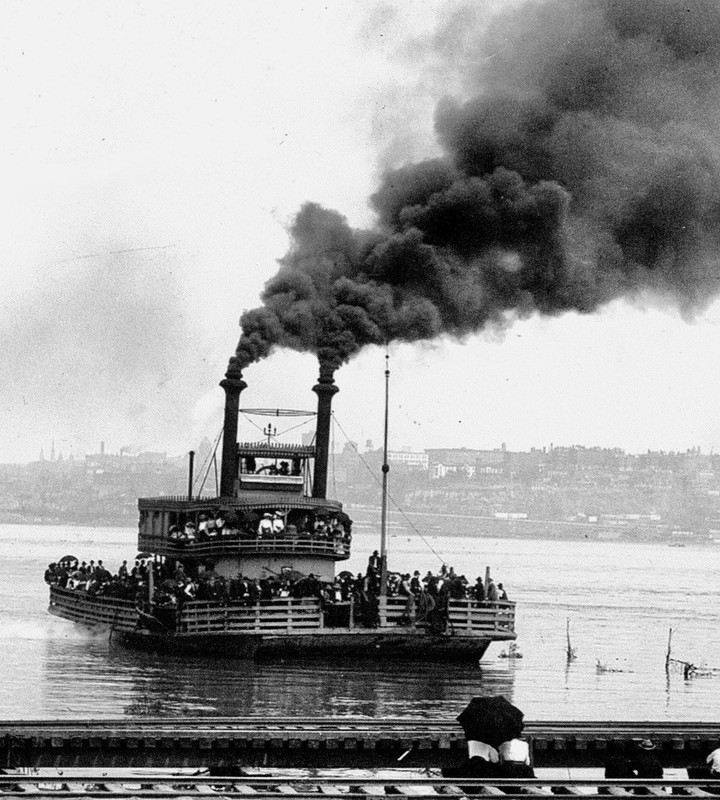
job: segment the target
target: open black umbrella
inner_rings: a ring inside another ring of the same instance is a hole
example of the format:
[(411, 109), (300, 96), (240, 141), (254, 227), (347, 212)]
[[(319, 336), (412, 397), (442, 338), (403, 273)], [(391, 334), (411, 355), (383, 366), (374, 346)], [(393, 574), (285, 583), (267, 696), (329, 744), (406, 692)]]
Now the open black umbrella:
[(140, 552), (135, 556), (135, 560), (143, 560), (148, 559), (153, 557), (153, 554), (148, 552)]
[(78, 562), (78, 558), (73, 555), (64, 555), (58, 562), (59, 564), (75, 562)]
[(521, 736), (524, 714), (503, 696), (474, 697), (457, 718), (464, 730), (466, 739), (480, 741), (497, 748), (502, 742)]

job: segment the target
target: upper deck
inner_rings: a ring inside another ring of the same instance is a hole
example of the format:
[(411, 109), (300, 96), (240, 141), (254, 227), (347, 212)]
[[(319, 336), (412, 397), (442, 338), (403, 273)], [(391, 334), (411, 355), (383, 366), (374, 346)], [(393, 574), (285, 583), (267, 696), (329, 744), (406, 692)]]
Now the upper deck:
[[(262, 489), (242, 489), (235, 498), (205, 497), (190, 500), (184, 496), (169, 496), (139, 499), (138, 504), (140, 513), (137, 549), (176, 559), (213, 559), (226, 556), (277, 555), (307, 555), (335, 561), (347, 560), (350, 555), (349, 519), (342, 511), (342, 505), (336, 501), (305, 496), (301, 493)], [(260, 523), (269, 516), (278, 521), (275, 529), (260, 530)], [(188, 525), (193, 532), (192, 539), (182, 537)]]

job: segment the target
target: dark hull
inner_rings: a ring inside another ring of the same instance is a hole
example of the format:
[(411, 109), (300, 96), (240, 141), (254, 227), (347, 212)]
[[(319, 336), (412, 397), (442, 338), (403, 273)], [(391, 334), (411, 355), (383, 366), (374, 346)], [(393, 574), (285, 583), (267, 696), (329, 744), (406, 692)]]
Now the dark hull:
[(321, 632), (299, 636), (281, 635), (204, 633), (200, 634), (159, 634), (148, 631), (115, 632), (112, 639), (129, 647), (154, 651), (197, 656), (214, 656), (261, 660), (277, 660), (311, 658), (366, 658), (376, 660), (409, 659), (427, 661), (475, 661), (482, 657), (491, 643), (489, 638), (459, 636), (435, 635), (421, 632), (407, 633), (371, 630), (350, 632)]

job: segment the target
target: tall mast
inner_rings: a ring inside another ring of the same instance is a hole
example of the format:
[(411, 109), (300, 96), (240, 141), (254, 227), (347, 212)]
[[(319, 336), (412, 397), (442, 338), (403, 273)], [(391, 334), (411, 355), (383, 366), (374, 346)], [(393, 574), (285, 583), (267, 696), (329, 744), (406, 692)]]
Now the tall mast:
[(389, 354), (386, 348), (385, 392), (384, 433), (382, 476), (381, 534), (381, 572), (380, 595), (383, 596), (387, 594), (387, 534), (388, 512), (388, 475), (389, 471), (388, 456), (388, 432), (389, 410)]

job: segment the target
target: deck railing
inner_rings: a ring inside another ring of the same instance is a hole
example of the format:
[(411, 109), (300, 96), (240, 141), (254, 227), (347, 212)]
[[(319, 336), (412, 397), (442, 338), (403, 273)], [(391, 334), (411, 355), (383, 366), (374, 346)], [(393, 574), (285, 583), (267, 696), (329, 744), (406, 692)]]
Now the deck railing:
[(80, 623), (88, 625), (107, 625), (118, 630), (132, 631), (136, 629), (138, 621), (138, 613), (134, 601), (115, 597), (93, 596), (84, 591), (64, 588), (51, 585), (49, 611), (58, 616)]
[[(468, 633), (514, 632), (515, 618), (515, 603), (509, 602), (478, 603), (478, 601), (469, 599), (453, 599), (448, 602), (447, 622), (449, 631), (459, 634)], [(398, 625), (408, 621), (406, 613), (407, 598), (399, 596), (380, 598), (379, 607), (380, 626), (384, 627)], [(428, 623), (417, 609), (414, 622), (417, 627), (425, 627)]]
[[(326, 625), (338, 630), (346, 624), (349, 629), (364, 627), (362, 623), (354, 619), (356, 610), (351, 600), (323, 607), (317, 598), (288, 598), (261, 601), (251, 605), (205, 601), (186, 601), (176, 615), (176, 631), (182, 633), (238, 633), (242, 632), (299, 633), (322, 629)], [(50, 586), (50, 611), (58, 616), (88, 625), (107, 625), (123, 632), (137, 629), (139, 615), (133, 601), (112, 597), (92, 596), (83, 591)], [(488, 634), (496, 638), (514, 638), (515, 603), (506, 602), (480, 604), (471, 600), (450, 600), (448, 607), (445, 630), (448, 634), (473, 636)], [(376, 624), (379, 629), (400, 629), (405, 627), (423, 630), (430, 627), (430, 621), (417, 614), (412, 619), (406, 615), (406, 599), (402, 597), (379, 598)], [(164, 615), (163, 625), (170, 621)]]
[(217, 602), (193, 601), (185, 604), (180, 615), (178, 631), (192, 633), (219, 632), (224, 633), (247, 632), (295, 632), (305, 630), (316, 630), (323, 627), (323, 617), (319, 603), (315, 598), (276, 598), (266, 601), (261, 601), (252, 606), (234, 605), (218, 606)]
[(143, 549), (178, 559), (186, 558), (211, 559), (223, 556), (243, 556), (261, 554), (285, 554), (318, 555), (332, 558), (337, 561), (349, 559), (350, 555), (350, 547), (343, 543), (331, 541), (300, 538), (272, 537), (258, 537), (248, 538), (223, 536), (211, 541), (175, 542), (161, 536), (149, 536), (144, 534), (141, 542)]
[[(276, 598), (249, 606), (231, 604), (224, 606), (212, 602), (196, 601), (185, 604), (180, 616), (179, 630), (190, 632), (238, 632), (243, 631), (284, 632), (323, 629), (325, 612), (341, 619), (340, 608), (345, 606), (350, 628), (363, 626), (352, 620), (354, 608), (351, 600), (326, 606), (324, 612), (317, 598)], [(505, 634), (512, 639), (514, 632), (515, 604), (508, 602), (483, 605), (471, 600), (453, 600), (449, 602), (447, 618), (447, 632), (454, 635)], [(379, 628), (399, 628), (405, 624), (421, 629), (429, 627), (429, 621), (416, 615), (415, 620), (405, 618), (406, 599), (401, 597), (380, 598), (377, 623)], [(338, 625), (332, 625), (337, 631)]]

